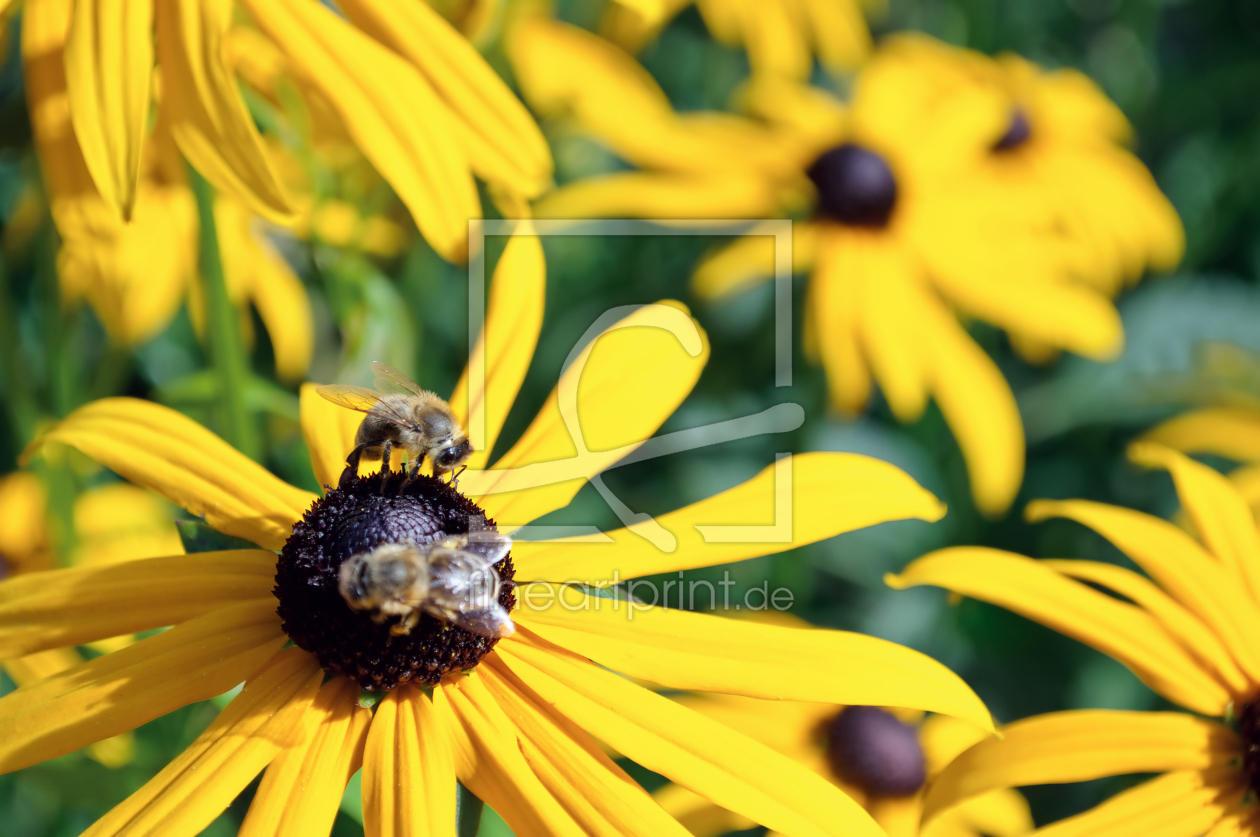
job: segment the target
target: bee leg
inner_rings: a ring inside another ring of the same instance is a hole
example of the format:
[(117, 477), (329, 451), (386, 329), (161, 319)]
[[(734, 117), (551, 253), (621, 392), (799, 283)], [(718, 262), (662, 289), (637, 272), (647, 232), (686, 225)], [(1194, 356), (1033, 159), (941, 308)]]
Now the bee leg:
[(423, 452), (419, 457), (409, 464), (406, 478), (403, 483), (402, 488), (406, 488), (410, 484), (415, 481), (418, 476), (420, 467), (424, 459)]
[(387, 440), (383, 442), (382, 451), (382, 464), (380, 472), (381, 479), (380, 494), (384, 495), (386, 487), (389, 477), (392, 476), (392, 460), (393, 445), (392, 441)]
[(347, 468), (344, 470), (339, 482), (344, 481), (347, 475), (357, 476), (359, 464), (363, 453), (367, 445), (361, 444), (353, 449), (346, 459)]
[(460, 467), (457, 471), (453, 472), (448, 482), (449, 485), (453, 488), (457, 488), (459, 476), (467, 469), (466, 465)]
[(405, 615), (399, 622), (390, 628), (391, 635), (397, 636), (409, 634), (418, 621), (419, 615), (419, 610), (412, 610)]

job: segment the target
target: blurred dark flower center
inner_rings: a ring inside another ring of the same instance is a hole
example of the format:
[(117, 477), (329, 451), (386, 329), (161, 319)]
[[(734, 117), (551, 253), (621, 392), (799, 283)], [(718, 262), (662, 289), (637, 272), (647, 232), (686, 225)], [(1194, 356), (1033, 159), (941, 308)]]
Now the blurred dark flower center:
[[(399, 616), (377, 623), (369, 611), (351, 609), (339, 591), (339, 570), (344, 560), (388, 544), (422, 545), (475, 531), (497, 531), (482, 509), (444, 481), (423, 475), (408, 480), (403, 473), (359, 477), (345, 470), (336, 488), (312, 505), (282, 549), (277, 566), (275, 593), (283, 629), (295, 644), (314, 655), (327, 672), (353, 678), (366, 690), (388, 691), (403, 683), (434, 684), (447, 674), (474, 668), (499, 640), (479, 636), (425, 613), (410, 632), (399, 636), (390, 633)], [(514, 568), (510, 556), (494, 566), (502, 582), (498, 602), (510, 612), (515, 602)]]
[(1005, 152), (1013, 150), (1023, 145), (1031, 138), (1032, 128), (1026, 113), (1021, 108), (1013, 108), (1011, 115), (1011, 119), (1006, 131), (992, 146), (993, 152)]
[(926, 781), (926, 764), (917, 731), (883, 709), (867, 706), (850, 706), (843, 710), (826, 725), (827, 756), (833, 771), (841, 779), (860, 788), (872, 796), (903, 796), (917, 792)]
[(816, 187), (818, 195), (818, 210), (823, 215), (846, 225), (878, 228), (886, 226), (896, 205), (898, 190), (896, 179), (886, 160), (877, 153), (854, 143), (846, 143), (825, 152), (810, 165), (807, 174)]
[(1243, 705), (1238, 715), (1239, 734), (1243, 747), (1243, 766), (1252, 793), (1260, 796), (1260, 696), (1256, 696)]

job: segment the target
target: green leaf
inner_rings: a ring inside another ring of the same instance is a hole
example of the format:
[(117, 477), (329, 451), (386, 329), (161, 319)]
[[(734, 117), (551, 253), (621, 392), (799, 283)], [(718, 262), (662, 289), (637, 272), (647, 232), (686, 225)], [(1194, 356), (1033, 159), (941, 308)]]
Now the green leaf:
[(186, 553), (196, 553), (243, 549), (260, 549), (257, 545), (249, 541), (222, 533), (214, 529), (201, 520), (176, 520), (175, 524)]

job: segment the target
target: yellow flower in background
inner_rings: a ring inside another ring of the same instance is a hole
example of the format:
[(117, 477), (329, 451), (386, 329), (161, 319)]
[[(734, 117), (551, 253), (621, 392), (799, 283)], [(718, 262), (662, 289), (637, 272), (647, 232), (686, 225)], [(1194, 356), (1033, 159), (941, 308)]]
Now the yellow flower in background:
[[(860, 802), (890, 837), (1017, 837), (1034, 829), (1027, 803), (1016, 790), (999, 789), (971, 799), (920, 830), (920, 815), (924, 794), (931, 781), (961, 752), (988, 737), (983, 730), (940, 714), (923, 719), (922, 713), (876, 707), (761, 700), (734, 695), (706, 694), (676, 698), (680, 703), (731, 728), (745, 731), (756, 740), (836, 784), (849, 796)], [(696, 837), (706, 837), (754, 827), (752, 823), (676, 785), (666, 785), (653, 796)], [(808, 629), (809, 624), (778, 613), (773, 621), (785, 627)]]
[[(812, 70), (814, 56), (831, 72), (838, 73), (853, 70), (868, 56), (872, 41), (863, 13), (883, 11), (885, 3), (880, 0), (764, 0), (757, 2), (742, 0), (695, 0), (696, 7), (713, 37), (721, 43), (746, 48), (752, 73), (807, 80)], [(693, 0), (619, 0), (610, 6), (602, 29), (606, 36), (627, 50), (636, 51), (655, 36), (675, 16)]]
[(1016, 786), (1081, 781), (1124, 774), (1161, 773), (1091, 810), (1038, 831), (1047, 835), (1107, 834), (1222, 837), (1255, 833), (1260, 813), (1253, 803), (1260, 781), (1260, 535), (1246, 500), (1223, 475), (1170, 449), (1149, 443), (1136, 443), (1130, 457), (1142, 465), (1169, 469), (1195, 535), (1163, 520), (1123, 508), (1083, 500), (1034, 502), (1026, 511), (1031, 521), (1060, 517), (1078, 521), (1104, 536), (1143, 570), (1145, 575), (1114, 564), (1079, 560), (1035, 560), (993, 549), (957, 547), (925, 555), (888, 582), (898, 588), (928, 584), (1005, 607), (1094, 647), (1124, 664), (1155, 692), (1188, 712), (1068, 711), (1029, 718), (1005, 727), (1002, 742), (982, 742), (961, 756), (933, 784), (924, 807), (928, 819), (977, 794)]
[[(139, 194), (151, 99), (158, 99), (159, 121), (167, 122), (183, 156), (215, 187), (264, 217), (284, 224), (294, 213), (226, 60), (224, 46), (236, 7), (242, 7), (285, 55), (294, 73), (319, 93), (364, 154), (406, 204), (423, 236), (448, 260), (466, 258), (466, 222), (481, 215), (473, 174), (509, 196), (530, 197), (545, 188), (552, 172), (549, 150), (525, 109), (467, 41), (421, 0), (349, 0), (338, 5), (345, 18), (317, 0), (178, 0), (164, 4), (143, 0), (38, 0), (71, 17), (65, 44), (65, 105), (73, 130), (66, 139), (80, 148), (86, 174), (108, 208), (124, 219), (132, 217)], [(45, 170), (67, 165), (66, 149), (40, 146)]]
[[(75, 544), (69, 560), (71, 566), (108, 565), (124, 561), (182, 552), (181, 540), (172, 524), (171, 508), (150, 493), (131, 485), (116, 483), (95, 487), (76, 497), (73, 509)], [(6, 579), (53, 570), (57, 565), (49, 533), (45, 491), (35, 474), (21, 472), (0, 476), (0, 578)], [(77, 650), (62, 647), (4, 660), (3, 669), (19, 687), (29, 686), (84, 662)], [(87, 749), (88, 755), (107, 766), (118, 766), (131, 760), (134, 744), (130, 731), (91, 744)], [(129, 643), (129, 637), (102, 637), (106, 642), (97, 650), (111, 650)]]
[[(195, 202), (168, 123), (159, 121), (145, 143), (143, 166), (129, 221), (125, 223), (95, 188), (71, 126), (63, 63), (71, 19), (69, 6), (57, 0), (31, 0), (23, 13), (22, 44), (29, 106), (35, 143), (43, 164), (51, 211), (62, 240), (57, 270), (64, 299), (89, 301), (112, 339), (129, 346), (150, 340), (170, 323), (185, 298), (200, 300), (197, 273), (197, 222)], [(232, 194), (218, 194), (215, 211), (228, 293), (239, 307), (254, 304), (274, 346), (278, 375), (290, 379), (302, 376), (313, 353), (313, 322), (309, 301), (299, 278), (266, 240), (258, 218)]]
[[(939, 501), (890, 464), (851, 454), (807, 454), (791, 458), (791, 539), (771, 544), (703, 538), (696, 524), (754, 525), (775, 521), (776, 470), (656, 520), (677, 545), (666, 553), (642, 538), (643, 525), (573, 541), (517, 541), (496, 569), (503, 582), (499, 602), (515, 608), (516, 634), (495, 642), (426, 616), (410, 634), (395, 636), (337, 593), (336, 568), (351, 553), (410, 538), (422, 542), (496, 523), (505, 532), (566, 505), (587, 479), (615, 463), (655, 431), (691, 391), (709, 357), (704, 333), (677, 303), (644, 306), (604, 331), (569, 366), (534, 421), (491, 470), (483, 470), (529, 365), (541, 328), (545, 287), (541, 243), (529, 235), (512, 238), (494, 274), (485, 329), (451, 401), (472, 432), (478, 449), (456, 487), (429, 477), (358, 476), (343, 468), (361, 415), (332, 405), (307, 386), (302, 391), (301, 420), (317, 477), (327, 488), (322, 499), (288, 486), (193, 421), (159, 405), (122, 397), (95, 402), (73, 413), (36, 443), (72, 445), (138, 485), (150, 487), (218, 529), (261, 547), (28, 575), (0, 584), (0, 656), (9, 657), (172, 624), (170, 629), (0, 699), (0, 770), (9, 771), (60, 755), (241, 684), (245, 688), (188, 750), (86, 832), (99, 835), (127, 828), (174, 835), (199, 833), (262, 771), (242, 834), (327, 834), (347, 780), (361, 767), (367, 833), (454, 833), (456, 778), (494, 808), (517, 833), (684, 834), (679, 825), (604, 754), (594, 739), (726, 808), (787, 834), (882, 834), (860, 807), (831, 784), (780, 754), (612, 672), (679, 689), (801, 700), (909, 705), (991, 729), (988, 712), (967, 686), (939, 663), (892, 643), (855, 634), (754, 625), (704, 614), (641, 606), (631, 615), (580, 588), (563, 587), (561, 607), (540, 607), (537, 599), (569, 580), (612, 581), (751, 558), (891, 519), (941, 517)], [(363, 687), (386, 692), (374, 714), (358, 702)]]
[[(995, 59), (915, 34), (901, 34), (884, 40), (869, 85), (886, 87), (887, 91), (869, 91), (879, 110), (868, 119), (869, 128), (889, 147), (900, 145), (903, 158), (940, 166), (958, 166), (957, 154), (973, 169), (967, 177), (986, 180), (1011, 196), (1012, 211), (1027, 213), (1029, 221), (1065, 239), (1070, 276), (1111, 296), (1138, 280), (1147, 270), (1166, 271), (1176, 268), (1184, 249), (1184, 231), (1179, 218), (1145, 166), (1121, 144), (1132, 140), (1132, 129), (1124, 116), (1089, 77), (1071, 68), (1047, 71), (1012, 53)], [(938, 133), (954, 144), (950, 159), (920, 157), (915, 151)], [(1045, 348), (1016, 334), (1016, 347), (1035, 360), (1047, 354)]]
[[(536, 212), (549, 217), (762, 218), (808, 210), (810, 219), (795, 224), (792, 258), (795, 270), (812, 272), (805, 308), (805, 350), (825, 366), (834, 409), (851, 415), (865, 409), (876, 381), (897, 418), (909, 422), (920, 417), (929, 397), (935, 400), (963, 450), (977, 504), (987, 514), (1006, 510), (1023, 479), (1024, 434), (1013, 394), (998, 368), (960, 325), (955, 311), (998, 325), (1017, 339), (1100, 358), (1114, 357), (1123, 342), (1119, 316), (1105, 296), (1071, 278), (1064, 240), (1013, 209), (1028, 199), (992, 177), (973, 177), (967, 150), (974, 134), (1005, 123), (1010, 110), (989, 93), (973, 97), (949, 123), (939, 115), (936, 131), (888, 140), (902, 102), (895, 79), (905, 74), (901, 63), (876, 57), (858, 77), (853, 104), (848, 110), (826, 92), (773, 80), (754, 80), (744, 93), (748, 106), (762, 121), (721, 114), (675, 114), (653, 80), (622, 51), (591, 35), (561, 24), (532, 20), (515, 29), (510, 52), (526, 98), (543, 114), (568, 117), (642, 170), (591, 177), (566, 186), (538, 201)], [(773, 275), (773, 239), (755, 233), (712, 255), (696, 271), (694, 291), (711, 299), (745, 289)]]

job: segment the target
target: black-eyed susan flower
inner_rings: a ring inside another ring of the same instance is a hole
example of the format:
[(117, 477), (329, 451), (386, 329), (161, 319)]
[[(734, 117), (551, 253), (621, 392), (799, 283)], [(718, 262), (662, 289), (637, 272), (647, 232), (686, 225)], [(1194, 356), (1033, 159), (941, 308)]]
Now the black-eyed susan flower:
[[(920, 829), (920, 815), (925, 789), (956, 756), (988, 735), (973, 726), (945, 716), (872, 706), (846, 706), (788, 701), (768, 701), (734, 695), (706, 694), (676, 698), (679, 702), (734, 729), (744, 730), (762, 743), (836, 784), (849, 796), (860, 802), (890, 837), (1014, 837), (1030, 832), (1033, 827), (1027, 804), (1019, 793), (1005, 787), (973, 798)], [(666, 785), (653, 796), (696, 837), (705, 837), (753, 827), (752, 823), (676, 785)], [(803, 630), (808, 624), (776, 613), (774, 623)]]
[[(104, 566), (127, 560), (176, 554), (183, 550), (171, 518), (170, 509), (162, 500), (135, 486), (115, 482), (93, 488), (76, 497), (72, 508), (73, 546), (69, 548), (69, 566)], [(49, 529), (45, 490), (38, 477), (31, 473), (19, 472), (0, 477), (0, 579), (49, 571), (58, 566)], [(62, 647), (4, 660), (3, 670), (19, 686), (31, 685), (82, 663), (84, 658), (73, 648)], [(130, 731), (90, 744), (86, 753), (107, 766), (117, 766), (130, 760), (134, 746)], [(130, 635), (107, 638), (93, 644), (96, 651), (110, 651), (130, 643)]]
[[(834, 408), (849, 414), (864, 409), (877, 381), (894, 414), (903, 421), (916, 420), (932, 397), (942, 411), (965, 455), (976, 503), (988, 514), (1008, 507), (1023, 477), (1023, 431), (1013, 395), (997, 367), (960, 324), (956, 312), (996, 324), (1020, 339), (1101, 358), (1118, 352), (1122, 339), (1120, 319), (1105, 294), (1073, 280), (1065, 266), (1064, 243), (1012, 207), (1019, 199), (994, 178), (969, 178), (969, 144), (978, 125), (996, 124), (1010, 115), (988, 92), (963, 101), (956, 113), (937, 114), (933, 131), (887, 140), (905, 120), (897, 86), (886, 79), (903, 71), (902, 64), (875, 59), (857, 78), (854, 100), (849, 110), (824, 91), (761, 78), (750, 85), (745, 96), (761, 122), (725, 114), (676, 114), (649, 75), (616, 47), (572, 27), (532, 20), (515, 29), (510, 49), (524, 94), (540, 112), (571, 119), (642, 170), (590, 177), (567, 185), (538, 202), (537, 213), (553, 217), (762, 218), (807, 211), (811, 217), (794, 225), (792, 264), (797, 271), (813, 270), (805, 310), (805, 350), (825, 365)], [(706, 299), (743, 289), (773, 274), (773, 239), (754, 234), (709, 257), (695, 273), (694, 291)]]
[[(1184, 249), (1184, 231), (1179, 218), (1145, 166), (1124, 145), (1132, 140), (1132, 128), (1122, 113), (1086, 75), (1069, 68), (1048, 71), (1012, 53), (993, 59), (976, 52), (955, 48), (925, 36), (902, 34), (882, 42), (876, 83), (890, 88), (878, 98), (895, 103), (874, 127), (884, 143), (906, 145), (903, 156), (914, 160), (914, 148), (943, 126), (971, 147), (960, 149), (974, 169), (968, 178), (989, 180), (1008, 195), (1014, 211), (1027, 213), (1030, 221), (1061, 236), (1067, 248), (1068, 268), (1073, 278), (1112, 296), (1150, 270), (1167, 271), (1178, 265)], [(1037, 345), (1016, 345), (1037, 359)], [(953, 124), (941, 115), (957, 114)]]
[(1113, 564), (1079, 560), (1035, 560), (998, 550), (967, 547), (942, 550), (922, 557), (888, 582), (898, 588), (927, 584), (1000, 605), (1088, 644), (1123, 663), (1159, 695), (1186, 712), (1068, 711), (1028, 718), (1006, 726), (1001, 744), (979, 743), (954, 761), (933, 784), (924, 807), (929, 818), (974, 795), (1005, 787), (1078, 781), (1135, 773), (1161, 773), (1088, 811), (1036, 832), (1053, 835), (1157, 833), (1169, 837), (1248, 835), (1260, 828), (1254, 798), (1260, 783), (1260, 703), (1260, 532), (1244, 498), (1223, 475), (1163, 446), (1138, 442), (1130, 452), (1137, 463), (1169, 469), (1195, 534), (1147, 514), (1090, 501), (1037, 501), (1026, 512), (1033, 521), (1059, 517), (1078, 521), (1104, 536), (1135, 562), (1145, 575)]
[[(695, 5), (711, 34), (721, 43), (745, 48), (753, 73), (804, 80), (810, 76), (815, 56), (829, 71), (838, 73), (854, 69), (868, 56), (872, 40), (863, 14), (882, 10), (885, 4), (880, 0), (767, 0), (750, 4), (741, 0), (695, 0)], [(636, 50), (657, 34), (674, 16), (691, 4), (691, 0), (620, 0), (610, 5), (604, 25), (605, 35), (626, 49)]]
[[(594, 739), (724, 807), (788, 834), (881, 834), (873, 821), (835, 786), (771, 749), (612, 673), (650, 680), (669, 688), (787, 699), (908, 705), (989, 727), (987, 711), (965, 684), (941, 665), (911, 650), (862, 635), (762, 626), (604, 598), (585, 591), (623, 579), (750, 558), (893, 518), (939, 518), (941, 504), (901, 471), (878, 460), (843, 453), (794, 456), (750, 481), (654, 521), (674, 548), (665, 552), (644, 537), (645, 525), (562, 541), (517, 542), (496, 569), (516, 633), (499, 640), (477, 636), (428, 616), (402, 636), (349, 606), (338, 590), (337, 570), (346, 557), (390, 543), (420, 544), (488, 527), (506, 533), (567, 503), (586, 480), (634, 450), (684, 400), (708, 359), (705, 335), (678, 303), (644, 306), (610, 327), (579, 353), (528, 430), (489, 470), (483, 470), (524, 376), (543, 321), (544, 269), (539, 239), (520, 235), (510, 242), (496, 271), (485, 329), (452, 400), (478, 448), (457, 485), (424, 476), (354, 474), (343, 466), (360, 417), (303, 388), (300, 414), (323, 498), (286, 485), (193, 421), (153, 403), (117, 397), (84, 406), (46, 433), (37, 446), (72, 445), (136, 484), (152, 488), (226, 534), (247, 539), (260, 547), (25, 575), (0, 585), (0, 655), (11, 657), (169, 625), (167, 630), (0, 698), (0, 769), (12, 770), (69, 752), (245, 682), (219, 718), (180, 756), (86, 833), (198, 834), (259, 772), (264, 774), (243, 826), (245, 834), (327, 834), (347, 780), (362, 767), (365, 822), (369, 834), (454, 833), (456, 778), (500, 813), (518, 834), (684, 833), (602, 750)], [(374, 715), (358, 701), (362, 689), (382, 695)], [(775, 537), (745, 529), (778, 523)]]
[[(342, 15), (317, 0), (245, 1), (239, 4), (284, 53), (300, 82), (317, 90), (324, 103), (407, 206), (425, 238), (448, 260), (465, 257), (467, 220), (481, 214), (473, 174), (511, 195), (532, 196), (550, 180), (550, 152), (526, 110), (464, 38), (421, 0), (353, 0), (338, 5)], [(27, 83), (44, 93), (30, 96), (33, 112), (48, 101), (65, 127), (60, 142), (38, 144), (54, 202), (60, 197), (58, 169), (71, 171), (74, 182), (63, 185), (93, 189), (116, 216), (130, 219), (137, 203), (152, 100), (157, 99), (158, 120), (167, 123), (185, 159), (220, 191), (234, 196), (252, 211), (279, 223), (291, 218), (292, 208), (226, 61), (225, 41), (237, 4), (188, 0), (168, 3), (134, 2), (118, 7), (109, 3), (38, 0), (26, 12), (44, 20), (44, 50), (27, 54)], [(64, 63), (45, 60), (64, 50)]]

